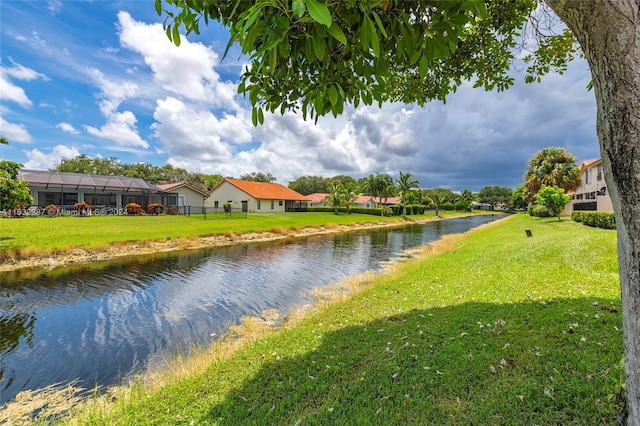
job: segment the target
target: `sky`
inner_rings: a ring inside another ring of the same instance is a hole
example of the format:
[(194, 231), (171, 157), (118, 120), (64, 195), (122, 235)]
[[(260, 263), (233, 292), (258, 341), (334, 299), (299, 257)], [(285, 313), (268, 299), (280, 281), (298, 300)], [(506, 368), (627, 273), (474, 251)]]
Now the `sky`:
[(0, 9), (0, 134), (9, 140), (10, 146), (0, 145), (0, 159), (21, 162), (26, 169), (46, 170), (57, 166), (62, 159), (84, 154), (92, 158), (116, 158), (125, 163), (169, 164), (195, 172), (235, 177), (256, 171), (273, 174), (282, 185), (305, 175), (323, 176), (348, 175), (357, 178), (383, 172), (397, 178), (400, 171), (413, 174), (423, 188), (445, 187), (457, 191), (468, 189), (478, 191), (487, 184), (514, 187), (522, 183), (528, 160), (540, 149), (551, 146), (567, 148), (580, 162), (600, 157), (595, 127), (596, 109), (593, 91), (586, 90), (591, 75), (585, 60), (573, 61), (564, 75), (546, 75), (540, 84), (524, 84), (524, 71), (513, 70), (516, 85), (506, 92), (486, 92), (467, 83), (444, 103), (437, 101), (424, 105), (389, 103), (382, 106), (346, 106), (342, 116), (303, 121), (301, 114), (265, 114), (264, 126), (252, 126), (250, 102), (236, 92), (245, 59), (236, 45), (223, 60), (223, 53), (229, 39), (228, 31), (214, 21), (199, 34), (183, 37), (179, 48), (167, 39), (152, 0), (126, 1), (1, 0)]

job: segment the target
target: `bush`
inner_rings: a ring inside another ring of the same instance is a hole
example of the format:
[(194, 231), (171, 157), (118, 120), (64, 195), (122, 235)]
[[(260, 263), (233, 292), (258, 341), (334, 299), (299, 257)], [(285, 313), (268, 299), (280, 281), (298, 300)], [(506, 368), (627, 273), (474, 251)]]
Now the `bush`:
[(147, 214), (154, 215), (162, 214), (164, 211), (164, 207), (162, 204), (156, 203), (152, 203), (148, 205), (147, 210)]
[(582, 223), (587, 226), (596, 227), (604, 229), (616, 229), (615, 214), (612, 212), (584, 211), (573, 211), (572, 214), (572, 219), (577, 222)]
[[(374, 215), (379, 216), (391, 216), (393, 211), (389, 208), (379, 208), (357, 207), (351, 207), (350, 209), (351, 213), (364, 214)], [(307, 209), (308, 212), (333, 212), (335, 211), (333, 207), (325, 206), (312, 206)], [(343, 213), (347, 212), (346, 208), (338, 208), (338, 212)]]
[(535, 205), (532, 209), (530, 214), (535, 217), (551, 217), (551, 214), (549, 210), (546, 206), (539, 205)]
[(453, 203), (449, 202), (446, 202), (441, 205), (440, 210), (449, 211), (453, 211), (455, 210), (455, 206)]
[(44, 207), (44, 212), (46, 215), (53, 216), (58, 214), (59, 212), (59, 208), (53, 204), (51, 204)]
[(173, 206), (169, 208), (167, 214), (172, 215), (177, 215), (178, 211), (178, 210), (176, 206)]
[(129, 215), (140, 215), (142, 211), (142, 209), (140, 205), (136, 203), (132, 202), (127, 204), (126, 203), (125, 210), (128, 216)]
[(82, 201), (84, 202), (79, 202), (74, 204), (74, 210), (80, 212), (88, 212), (90, 209), (90, 207), (86, 202)]
[(458, 200), (455, 204), (455, 210), (459, 211), (463, 211), (470, 212), (471, 210), (471, 203), (468, 202), (464, 200)]

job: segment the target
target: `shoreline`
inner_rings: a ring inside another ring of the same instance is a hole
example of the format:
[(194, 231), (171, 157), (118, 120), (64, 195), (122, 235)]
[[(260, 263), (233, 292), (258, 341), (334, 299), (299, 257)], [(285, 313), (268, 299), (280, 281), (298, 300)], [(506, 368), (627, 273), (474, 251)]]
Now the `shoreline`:
[[(302, 238), (311, 236), (378, 228), (397, 227), (448, 219), (435, 216), (425, 218), (400, 220), (391, 222), (370, 222), (347, 225), (312, 226), (294, 230), (285, 230), (281, 233), (269, 232), (254, 232), (234, 234), (225, 233), (211, 236), (174, 239), (163, 241), (145, 241), (136, 243), (116, 244), (110, 246), (95, 248), (73, 247), (60, 253), (36, 253), (20, 259), (6, 259), (0, 265), (0, 273), (22, 270), (52, 269), (65, 266), (85, 264), (95, 262), (115, 260), (129, 256), (150, 255), (158, 253), (187, 250), (194, 250), (248, 243), (273, 241), (291, 238)], [(467, 215), (462, 215), (454, 217), (463, 217)]]

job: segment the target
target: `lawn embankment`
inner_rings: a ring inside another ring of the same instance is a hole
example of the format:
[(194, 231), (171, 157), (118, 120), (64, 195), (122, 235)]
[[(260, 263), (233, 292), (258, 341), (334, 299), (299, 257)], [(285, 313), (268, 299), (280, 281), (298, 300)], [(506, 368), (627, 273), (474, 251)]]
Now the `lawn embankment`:
[[(352, 282), (350, 297), (336, 296), (332, 302), (320, 303), (303, 317), (292, 317), (279, 331), (253, 334), (253, 338), (230, 339), (215, 343), (204, 355), (210, 359), (185, 377), (169, 374), (159, 390), (150, 391), (143, 386), (131, 386), (104, 409), (100, 399), (77, 416), (72, 423), (121, 425), (180, 424), (435, 424), (615, 424), (619, 401), (616, 396), (622, 375), (619, 363), (623, 353), (615, 231), (590, 228), (566, 220), (538, 219), (517, 215), (459, 238), (447, 238), (414, 259), (397, 265), (385, 274)], [(524, 228), (530, 228), (534, 236), (527, 239)], [(182, 368), (175, 363), (168, 369), (174, 372)]]
[[(298, 236), (312, 233), (338, 231), (347, 228), (389, 225), (439, 219), (431, 212), (424, 215), (409, 216), (405, 219), (397, 217), (384, 217), (360, 214), (306, 213), (287, 213), (251, 214), (226, 219), (224, 215), (207, 215), (206, 221), (202, 215), (184, 216), (167, 215), (151, 216), (32, 217), (0, 219), (0, 271), (25, 267), (50, 267), (73, 263), (84, 263), (110, 259), (115, 257), (228, 244), (250, 240), (282, 238), (288, 236)], [(452, 217), (462, 215), (455, 212), (446, 212), (442, 217)]]

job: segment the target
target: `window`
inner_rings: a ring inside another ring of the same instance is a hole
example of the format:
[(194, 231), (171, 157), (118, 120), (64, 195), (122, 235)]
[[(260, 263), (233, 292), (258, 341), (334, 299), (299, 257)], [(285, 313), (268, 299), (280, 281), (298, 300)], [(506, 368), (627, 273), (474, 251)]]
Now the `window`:
[(587, 184), (591, 183), (592, 178), (591, 175), (591, 170), (586, 170), (585, 173), (585, 183)]
[(185, 204), (185, 200), (183, 195), (178, 195), (178, 206), (184, 206)]
[(597, 179), (598, 181), (602, 180), (603, 169), (602, 165), (599, 165), (597, 168)]
[(257, 210), (260, 210), (261, 208), (261, 200), (258, 199), (257, 202)]
[(279, 200), (279, 206), (283, 206), (283, 201), (281, 200)]
[(271, 200), (270, 206), (273, 211), (274, 208), (274, 200)]
[(219, 208), (219, 201), (215, 200), (217, 201), (214, 201), (214, 208), (217, 208), (215, 209)]

